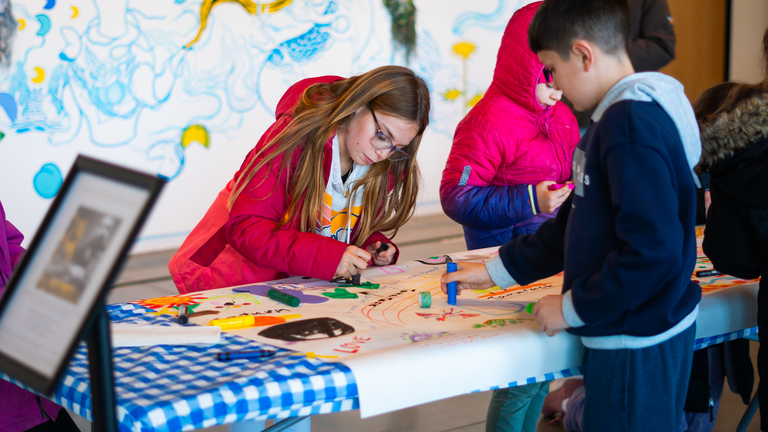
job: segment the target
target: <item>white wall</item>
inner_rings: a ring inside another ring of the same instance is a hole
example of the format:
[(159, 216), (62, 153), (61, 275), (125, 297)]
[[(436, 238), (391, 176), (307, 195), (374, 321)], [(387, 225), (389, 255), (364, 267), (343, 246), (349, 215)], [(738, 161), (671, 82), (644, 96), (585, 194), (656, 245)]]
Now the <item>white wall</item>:
[(762, 37), (768, 26), (768, 0), (732, 0), (730, 54), (730, 80), (751, 83), (757, 82), (764, 79)]
[[(389, 15), (381, 0), (295, 0), (288, 8), (269, 14), (250, 15), (237, 3), (221, 3), (213, 8), (200, 41), (190, 49), (183, 48), (199, 31), (201, 1), (111, 0), (75, 0), (70, 3), (17, 0), (13, 2), (13, 13), (19, 21), (19, 31), (13, 47), (13, 64), (0, 71), (0, 130), (7, 135), (0, 142), (0, 197), (8, 217), (26, 235), (28, 244), (51, 202), (57, 180), (66, 175), (77, 154), (85, 154), (169, 178), (169, 182), (132, 251), (137, 252), (178, 247), (270, 123), (277, 100), (291, 83), (306, 77), (328, 74), (350, 76), (384, 64), (402, 63), (402, 56), (392, 49)], [(490, 83), (503, 29), (514, 11), (531, 0), (483, 0), (472, 2), (453, 0), (417, 0), (418, 56), (409, 64), (430, 86), (432, 101), (431, 121), (419, 157), (425, 182), (417, 214), (442, 212), (437, 189), (456, 125), (463, 115), (461, 98), (452, 100), (443, 96), (450, 89), (461, 90), (464, 83), (462, 59), (452, 52), (454, 44), (466, 40), (477, 47), (466, 63), (468, 98), (484, 91)], [(197, 142), (182, 147), (182, 138), (189, 125), (205, 126), (210, 142), (208, 149)]]

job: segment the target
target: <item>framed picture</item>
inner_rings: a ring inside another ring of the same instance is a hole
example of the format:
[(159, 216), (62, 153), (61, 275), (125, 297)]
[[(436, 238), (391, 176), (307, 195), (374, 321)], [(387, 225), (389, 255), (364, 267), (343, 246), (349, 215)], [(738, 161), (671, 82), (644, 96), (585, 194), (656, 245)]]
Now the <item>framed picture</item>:
[(105, 296), (164, 183), (162, 179), (79, 155), (19, 265), (13, 275), (0, 302), (0, 370), (40, 393), (51, 395), (79, 343), (90, 326), (97, 306), (102, 305)]

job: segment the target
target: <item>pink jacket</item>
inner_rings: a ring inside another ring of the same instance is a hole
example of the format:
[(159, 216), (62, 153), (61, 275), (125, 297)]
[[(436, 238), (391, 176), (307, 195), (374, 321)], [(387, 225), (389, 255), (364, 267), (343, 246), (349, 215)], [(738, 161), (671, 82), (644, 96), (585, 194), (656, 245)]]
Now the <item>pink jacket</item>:
[[(279, 171), (281, 158), (276, 158), (272, 168), (264, 167), (256, 174), (236, 200), (231, 210), (227, 211), (227, 202), (235, 182), (241, 174), (239, 170), (220, 193), (203, 218), (188, 236), (179, 250), (169, 262), (169, 270), (180, 293), (184, 293), (272, 280), (294, 275), (306, 276), (327, 280), (333, 279), (335, 271), (348, 244), (313, 233), (300, 232), (295, 226), (285, 226), (275, 232), (278, 221), (282, 218), (291, 197), (286, 192), (286, 173)], [(334, 76), (323, 76), (300, 81), (289, 88), (279, 102), (276, 111), (276, 121), (262, 136), (256, 146), (247, 156), (240, 169), (244, 170), (256, 152), (283, 130), (291, 122), (293, 110), (305, 90), (312, 84), (332, 82), (343, 78)], [(332, 159), (332, 139), (325, 146), (324, 172), (326, 184), (329, 178)], [(392, 243), (381, 232), (375, 232), (364, 242), (363, 248), (378, 241)], [(353, 228), (352, 241), (356, 240), (357, 230)]]
[(572, 154), (579, 139), (579, 132), (575, 117), (562, 102), (548, 108), (539, 103), (535, 94), (535, 87), (543, 73), (543, 65), (529, 47), (527, 41), (527, 28), (540, 2), (518, 9), (507, 25), (498, 54), (493, 80), (487, 92), (458, 125), (454, 136), (452, 148), (444, 170), (440, 190), (441, 202), (447, 215), (464, 226), (467, 245), (471, 249), (502, 244), (521, 234), (534, 231), (542, 222), (555, 214), (534, 214), (527, 187), (548, 180), (563, 183), (571, 177)]

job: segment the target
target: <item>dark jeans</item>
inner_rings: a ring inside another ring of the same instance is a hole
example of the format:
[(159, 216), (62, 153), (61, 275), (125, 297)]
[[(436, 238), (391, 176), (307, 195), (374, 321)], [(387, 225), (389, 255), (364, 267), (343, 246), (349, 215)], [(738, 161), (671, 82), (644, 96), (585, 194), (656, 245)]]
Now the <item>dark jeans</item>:
[(625, 349), (611, 350), (585, 349), (583, 366), (586, 392), (584, 403), (583, 430), (591, 432), (647, 431), (662, 432), (676, 432), (682, 418), (692, 361), (696, 325), (694, 324), (687, 329), (670, 339), (654, 346), (640, 349)]

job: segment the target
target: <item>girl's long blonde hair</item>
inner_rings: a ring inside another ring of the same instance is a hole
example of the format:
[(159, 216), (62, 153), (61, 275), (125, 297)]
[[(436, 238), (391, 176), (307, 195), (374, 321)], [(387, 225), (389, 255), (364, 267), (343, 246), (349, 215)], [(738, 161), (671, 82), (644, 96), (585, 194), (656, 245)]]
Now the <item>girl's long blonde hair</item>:
[[(416, 159), (422, 136), (429, 122), (430, 99), (426, 83), (409, 69), (398, 66), (383, 66), (358, 76), (329, 83), (315, 84), (306, 89), (294, 110), (292, 120), (284, 130), (255, 153), (237, 180), (229, 199), (230, 208), (252, 179), (262, 168), (271, 166), (282, 155), (280, 173), (287, 172), (286, 193), (290, 200), (282, 219), (278, 222), (277, 229), (298, 222), (298, 229), (303, 232), (314, 232), (326, 188), (324, 168), (325, 146), (337, 130), (346, 128), (352, 115), (367, 103), (373, 110), (414, 122), (418, 125), (418, 133), (404, 149), (411, 157), (400, 161), (385, 160), (371, 166), (366, 175), (356, 182), (349, 195), (350, 199), (364, 186), (363, 210), (357, 222), (354, 244), (359, 247), (374, 231), (389, 232), (394, 236), (413, 214), (420, 184), (420, 172)], [(293, 174), (291, 170), (292, 161), (296, 164)]]

